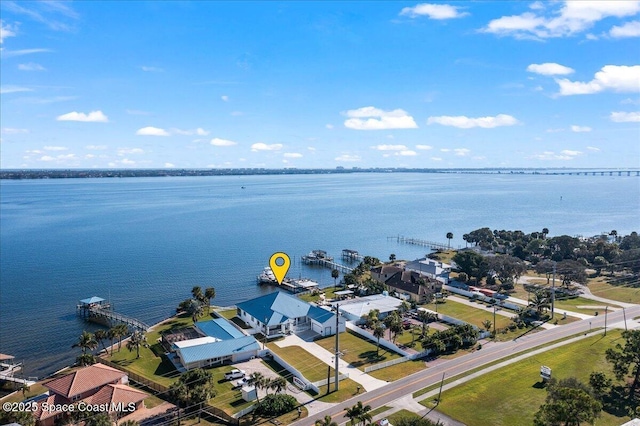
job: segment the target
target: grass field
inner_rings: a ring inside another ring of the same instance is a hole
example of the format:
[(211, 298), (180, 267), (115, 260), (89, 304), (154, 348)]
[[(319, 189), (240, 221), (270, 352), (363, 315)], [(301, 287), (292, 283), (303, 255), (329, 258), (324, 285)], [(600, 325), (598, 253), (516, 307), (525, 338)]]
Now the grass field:
[(387, 417), (387, 418), (391, 424), (395, 424), (401, 419), (419, 419), (421, 416), (404, 409), (402, 409), (388, 416)]
[(220, 310), (215, 312), (225, 318), (230, 320), (232, 318), (236, 316), (237, 312), (237, 310), (235, 309), (229, 309), (225, 310)]
[(425, 362), (420, 360), (413, 360), (404, 362), (377, 370), (373, 371), (368, 374), (378, 379), (387, 381), (389, 382), (401, 379), (409, 375), (427, 368)]
[[(340, 351), (344, 354), (342, 359), (347, 362), (358, 368), (363, 368), (369, 365), (373, 365), (378, 363), (400, 358), (400, 355), (381, 346), (379, 352), (379, 356), (376, 357), (376, 343), (370, 341), (361, 337), (350, 331), (340, 334)], [(333, 353), (336, 341), (333, 337), (323, 338), (314, 342)]]
[[(555, 300), (555, 306), (556, 312), (562, 312), (562, 310), (567, 310), (585, 314), (594, 315), (598, 311), (598, 315), (603, 315), (606, 311), (603, 309), (591, 309), (579, 308), (579, 306), (605, 306), (605, 304), (601, 302), (596, 301), (582, 297), (575, 298), (563, 300)], [(608, 304), (609, 307), (620, 308), (618, 305), (612, 304)]]
[[(576, 377), (584, 382), (588, 382), (588, 376), (593, 371), (604, 371), (611, 376), (611, 366), (605, 359), (605, 350), (622, 341), (618, 330), (607, 333), (607, 337), (599, 335), (522, 360), (518, 364), (489, 373), (444, 392), (438, 410), (464, 423), (476, 425), (532, 425), (533, 416), (545, 399), (547, 392), (540, 385), (540, 365), (552, 367), (554, 377), (559, 378)], [(601, 418), (597, 421), (597, 425), (619, 425), (630, 419), (625, 417), (619, 417), (603, 412)], [(429, 406), (430, 401), (422, 401), (423, 405)]]
[(601, 276), (595, 278), (589, 279), (588, 286), (591, 291), (594, 295), (623, 302), (638, 304), (640, 304), (640, 287), (637, 283), (637, 279), (635, 282), (636, 286), (634, 287), (629, 283), (622, 283), (613, 285), (614, 279), (610, 277)]
[(317, 302), (320, 298), (320, 294), (323, 293), (325, 294), (325, 300), (333, 299), (336, 297), (333, 291), (339, 291), (344, 289), (338, 287), (336, 290), (332, 287), (326, 287), (328, 288), (321, 289), (319, 294), (315, 295), (311, 294), (306, 294), (298, 296), (301, 299), (307, 302)]
[[(482, 323), (486, 320), (493, 322), (493, 309), (489, 309), (484, 305), (478, 304), (478, 308), (470, 306), (451, 300), (447, 300), (446, 303), (442, 303), (438, 305), (438, 312), (472, 324), (484, 330)], [(503, 328), (509, 325), (511, 319), (502, 315), (496, 314), (496, 328)]]

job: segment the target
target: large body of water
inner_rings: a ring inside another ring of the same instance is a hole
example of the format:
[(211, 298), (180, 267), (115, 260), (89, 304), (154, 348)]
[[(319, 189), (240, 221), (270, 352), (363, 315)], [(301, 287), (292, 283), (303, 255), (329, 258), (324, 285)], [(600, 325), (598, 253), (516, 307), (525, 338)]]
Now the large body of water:
[(345, 247), (384, 259), (394, 252), (398, 258), (412, 259), (426, 254), (422, 247), (399, 244), (388, 236), (402, 235), (446, 243), (446, 232), (453, 232), (452, 246), (464, 246), (462, 234), (484, 226), (494, 229), (519, 229), (527, 233), (548, 227), (551, 235), (593, 235), (614, 229), (621, 235), (640, 230), (640, 181), (639, 177), (411, 174), (297, 175), (269, 176), (0, 181), (0, 352), (14, 355), (25, 364), (27, 375), (42, 377), (72, 362), (79, 350), (70, 348), (84, 329), (93, 330), (97, 327), (83, 322), (74, 314), (77, 300), (95, 295), (110, 299), (117, 310), (151, 324), (172, 315), (178, 302), (188, 297), (194, 285), (217, 288), (216, 305), (230, 305), (274, 289), (256, 286), (255, 278), (275, 251), (285, 251), (295, 260), (288, 275), (312, 277), (325, 286), (333, 283), (329, 270), (308, 268), (299, 264), (299, 257), (313, 249), (323, 249), (337, 257)]

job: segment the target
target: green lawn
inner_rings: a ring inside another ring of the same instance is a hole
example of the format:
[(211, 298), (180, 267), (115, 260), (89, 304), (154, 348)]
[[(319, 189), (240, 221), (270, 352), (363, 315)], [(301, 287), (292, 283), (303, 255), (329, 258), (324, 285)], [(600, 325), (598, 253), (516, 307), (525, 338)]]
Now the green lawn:
[(413, 360), (404, 362), (370, 372), (368, 374), (378, 379), (390, 382), (401, 379), (409, 375), (422, 370), (426, 368), (426, 363), (421, 360)]
[[(348, 330), (349, 331), (340, 334), (340, 351), (344, 354), (342, 359), (354, 366), (358, 368), (363, 368), (368, 365), (373, 365), (382, 362), (400, 358), (400, 355), (381, 346), (379, 352), (379, 356), (376, 356), (376, 343), (367, 340)], [(335, 338), (333, 336), (318, 340), (314, 342), (331, 352), (335, 352)]]
[[(605, 304), (601, 302), (596, 301), (582, 297), (575, 298), (555, 301), (555, 308), (556, 312), (562, 313), (563, 310), (565, 310), (592, 315), (596, 312), (598, 312), (598, 315), (603, 315), (606, 311), (603, 309), (591, 309), (579, 308), (579, 306), (605, 306)], [(608, 304), (609, 307), (616, 308), (620, 308), (618, 305)]]
[[(589, 279), (588, 286), (592, 293), (597, 296), (629, 303), (640, 304), (640, 286), (637, 285), (637, 281), (627, 282), (619, 282), (620, 278), (604, 276)], [(636, 283), (635, 287), (631, 285), (635, 282)]]
[(327, 378), (327, 368), (329, 367), (332, 377), (334, 373), (334, 369), (299, 346), (289, 346), (282, 348), (272, 343), (268, 344), (269, 349), (278, 355), (304, 375), (309, 381), (314, 382)]
[(391, 407), (387, 406), (382, 406), (368, 413), (373, 417), (386, 411), (391, 409)]
[(402, 409), (388, 416), (387, 417), (387, 418), (391, 424), (395, 424), (401, 419), (419, 419), (421, 416), (404, 409)]
[(222, 310), (216, 311), (216, 313), (229, 320), (236, 316), (237, 312), (237, 310), (235, 309), (228, 309), (226, 310)]
[(333, 287), (326, 287), (328, 288), (321, 289), (319, 293), (315, 295), (311, 293), (298, 296), (301, 299), (307, 302), (318, 302), (320, 299), (320, 294), (324, 293), (325, 297), (325, 300), (328, 300), (336, 298), (334, 292), (336, 291), (345, 290), (342, 288), (337, 288), (335, 291)]
[[(486, 320), (493, 322), (493, 309), (486, 308), (485, 305), (479, 304), (477, 308), (470, 306), (451, 300), (447, 300), (446, 303), (438, 304), (438, 312), (472, 324), (482, 329), (484, 329), (482, 322)], [(495, 319), (497, 328), (504, 328), (511, 322), (510, 318), (497, 314), (496, 313)], [(424, 307), (431, 309), (428, 305)]]
[[(619, 330), (609, 332), (607, 336), (597, 335), (572, 344), (551, 350), (521, 361), (516, 364), (484, 375), (444, 392), (438, 410), (464, 423), (476, 425), (531, 425), (534, 414), (545, 400), (547, 392), (540, 385), (540, 365), (552, 367), (554, 377), (559, 378), (575, 377), (588, 384), (588, 376), (593, 371), (604, 371), (611, 376), (611, 368), (604, 355), (606, 349), (614, 346), (621, 341)], [(597, 421), (598, 425), (618, 425), (630, 419), (625, 417), (619, 417), (603, 412), (601, 418)], [(427, 407), (431, 401), (421, 401)]]

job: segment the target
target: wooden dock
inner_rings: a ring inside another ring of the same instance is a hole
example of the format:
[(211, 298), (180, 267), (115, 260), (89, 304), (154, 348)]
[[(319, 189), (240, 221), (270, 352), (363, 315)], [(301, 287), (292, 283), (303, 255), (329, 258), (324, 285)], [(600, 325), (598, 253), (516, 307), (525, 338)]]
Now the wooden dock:
[(77, 314), (88, 320), (100, 323), (109, 326), (120, 323), (125, 324), (131, 328), (146, 332), (152, 327), (132, 317), (113, 311), (109, 303), (105, 303), (104, 299), (94, 296), (94, 297), (82, 300), (80, 302), (77, 306)]
[(343, 273), (351, 273), (355, 269), (347, 266), (337, 263), (332, 260), (321, 258), (314, 258), (306, 256), (302, 256), (302, 263), (309, 265), (317, 265), (328, 268), (337, 270)]
[(352, 262), (355, 261), (362, 261), (364, 260), (364, 256), (360, 255), (356, 250), (347, 249), (343, 249), (342, 252), (342, 259), (345, 260)]
[(399, 243), (428, 247), (433, 250), (446, 250), (450, 249), (450, 245), (431, 241), (420, 239), (401, 236), (397, 236), (393, 237), (387, 237), (387, 240), (391, 240), (395, 239)]

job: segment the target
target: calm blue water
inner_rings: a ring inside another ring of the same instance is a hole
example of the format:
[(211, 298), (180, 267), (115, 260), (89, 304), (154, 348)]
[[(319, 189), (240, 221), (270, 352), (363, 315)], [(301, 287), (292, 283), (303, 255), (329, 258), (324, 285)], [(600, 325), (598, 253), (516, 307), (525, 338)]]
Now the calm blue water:
[(548, 227), (551, 235), (592, 235), (616, 229), (620, 236), (640, 228), (640, 178), (634, 177), (498, 175), (391, 174), (334, 175), (45, 180), (0, 182), (0, 352), (14, 355), (25, 363), (27, 374), (41, 377), (71, 363), (79, 351), (71, 347), (83, 329), (96, 329), (74, 316), (77, 300), (95, 295), (111, 299), (117, 310), (152, 324), (171, 315), (179, 301), (187, 298), (193, 285), (217, 288), (216, 305), (229, 305), (273, 290), (256, 286), (255, 279), (274, 251), (286, 251), (295, 260), (289, 275), (311, 277), (326, 285), (332, 284), (329, 270), (308, 268), (297, 263), (299, 257), (313, 249), (323, 249), (336, 256), (346, 247), (385, 259), (393, 252), (400, 258), (415, 258), (425, 254), (425, 248), (398, 244), (387, 236), (403, 235), (446, 243), (445, 233), (454, 232), (453, 246), (463, 245), (462, 234), (481, 227), (535, 231)]

